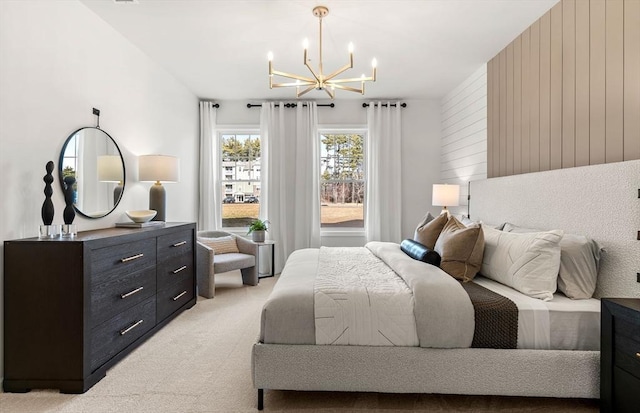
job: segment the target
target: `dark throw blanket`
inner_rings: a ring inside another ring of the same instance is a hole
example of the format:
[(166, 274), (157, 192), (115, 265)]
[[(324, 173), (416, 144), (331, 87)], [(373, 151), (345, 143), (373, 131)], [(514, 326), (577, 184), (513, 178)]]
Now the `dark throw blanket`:
[(474, 307), (475, 313), (475, 327), (472, 345), (471, 347), (476, 348), (515, 349), (517, 345), (518, 321), (518, 310), (516, 305), (509, 299), (484, 287), (473, 282), (460, 283), (469, 296)]

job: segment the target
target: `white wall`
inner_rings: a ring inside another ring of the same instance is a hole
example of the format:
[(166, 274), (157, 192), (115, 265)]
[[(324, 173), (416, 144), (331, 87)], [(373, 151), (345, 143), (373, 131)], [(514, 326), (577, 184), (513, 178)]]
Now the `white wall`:
[[(402, 168), (402, 175), (399, 179), (399, 183), (402, 187), (402, 238), (412, 237), (415, 225), (427, 211), (439, 212), (439, 208), (431, 207), (431, 185), (437, 183), (440, 171), (440, 103), (436, 100), (406, 100), (407, 107), (402, 110), (402, 138), (397, 140), (401, 144)], [(336, 108), (318, 107), (318, 119), (320, 127), (366, 127), (366, 109), (362, 107), (362, 100), (335, 100)], [(219, 125), (228, 126), (248, 126), (259, 127), (260, 115), (260, 108), (256, 107), (250, 109), (246, 108), (247, 101), (220, 101), (217, 120)], [(365, 242), (364, 235), (355, 235), (337, 230), (331, 234), (323, 231), (322, 245), (331, 246), (362, 246)], [(330, 101), (323, 101), (317, 103), (330, 103)], [(261, 103), (257, 101), (250, 103)]]
[(456, 184), (460, 185), (460, 206), (450, 208), (452, 213), (467, 214), (468, 181), (487, 179), (487, 65), (483, 64), (480, 68), (445, 96), (442, 100), (442, 151), (440, 175), (441, 183)]
[[(74, 1), (0, 1), (0, 168), (4, 176), (0, 183), (0, 236), (2, 240), (37, 236), (37, 227), (41, 222), (40, 211), (43, 200), (45, 163), (53, 159), (57, 167), (59, 153), (66, 138), (77, 128), (96, 125), (92, 107), (101, 109), (100, 127), (113, 137), (124, 154), (127, 180), (123, 198), (116, 211), (103, 219), (91, 220), (77, 215), (74, 222), (81, 230), (109, 227), (125, 219), (124, 210), (148, 208), (148, 183), (137, 183), (137, 155), (156, 153), (175, 155), (181, 159), (181, 182), (167, 185), (167, 219), (173, 221), (196, 221), (197, 166), (198, 112), (198, 98), (83, 5)], [(55, 210), (54, 223), (63, 223), (64, 200), (56, 169), (53, 198)], [(0, 290), (3, 283), (3, 247), (0, 247)], [(0, 354), (3, 340), (0, 336)]]

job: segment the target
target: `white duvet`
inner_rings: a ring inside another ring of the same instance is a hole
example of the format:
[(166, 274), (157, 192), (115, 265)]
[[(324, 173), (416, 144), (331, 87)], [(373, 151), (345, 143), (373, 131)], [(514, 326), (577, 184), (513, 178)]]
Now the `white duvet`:
[(414, 297), (412, 291), (400, 277), (382, 261), (374, 256), (368, 248), (328, 248), (322, 247), (319, 256), (319, 268), (314, 287), (314, 301), (316, 344), (329, 345), (413, 346), (419, 345), (414, 314)]

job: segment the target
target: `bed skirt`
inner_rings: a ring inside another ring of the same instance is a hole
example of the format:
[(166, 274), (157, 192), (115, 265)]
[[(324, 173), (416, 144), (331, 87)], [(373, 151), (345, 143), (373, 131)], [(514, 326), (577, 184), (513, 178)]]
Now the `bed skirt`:
[(476, 349), (435, 349), (412, 347), (334, 346), (264, 344), (255, 343), (252, 352), (252, 376), (254, 387), (259, 390), (259, 408), (264, 389), (312, 391), (329, 391), (487, 395), (570, 398), (599, 398), (600, 352), (596, 351)]

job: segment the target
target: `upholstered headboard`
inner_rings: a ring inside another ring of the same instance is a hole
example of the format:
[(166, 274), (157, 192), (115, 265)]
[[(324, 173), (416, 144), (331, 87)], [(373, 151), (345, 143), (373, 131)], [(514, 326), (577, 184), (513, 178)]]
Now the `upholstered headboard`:
[(635, 280), (640, 272), (640, 240), (636, 240), (640, 229), (640, 201), (638, 192), (640, 187), (640, 160), (607, 164), (572, 168), (503, 177), (471, 182), (469, 211), (472, 219), (492, 223), (510, 222), (523, 227), (545, 229), (561, 229), (565, 232), (584, 235), (594, 239), (604, 248), (595, 297), (640, 297), (640, 284)]

